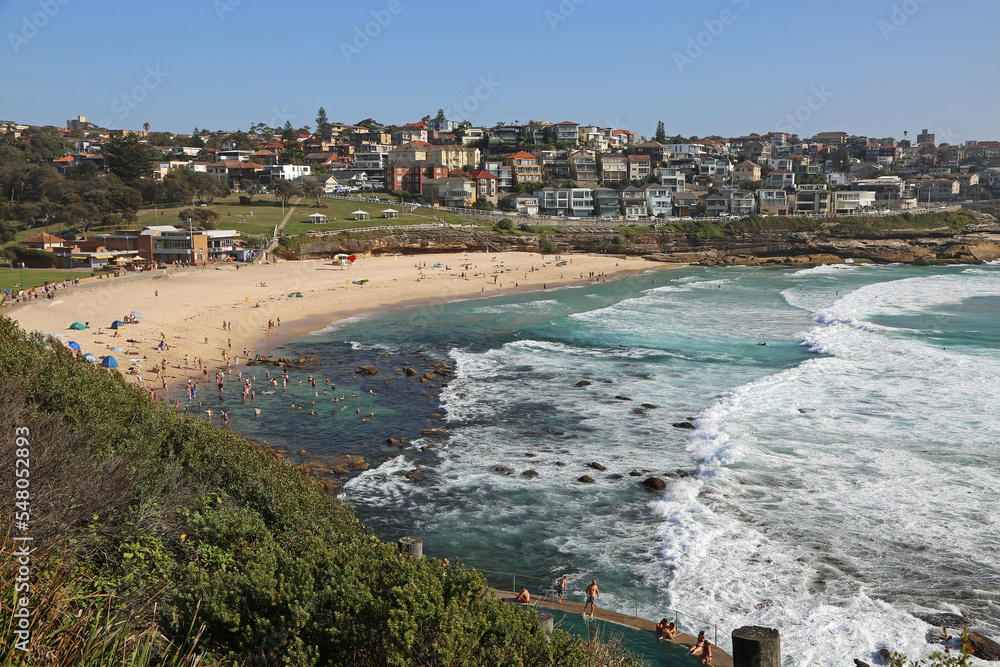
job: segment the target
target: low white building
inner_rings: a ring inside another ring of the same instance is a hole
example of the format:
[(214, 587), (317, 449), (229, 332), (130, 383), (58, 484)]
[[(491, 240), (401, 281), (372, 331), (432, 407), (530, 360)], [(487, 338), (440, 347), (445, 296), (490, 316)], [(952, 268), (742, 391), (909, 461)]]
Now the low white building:
[(855, 190), (853, 191), (838, 191), (833, 193), (834, 197), (833, 208), (835, 213), (852, 213), (858, 209), (874, 207), (876, 196), (875, 191)]
[(265, 165), (260, 168), (260, 180), (264, 183), (269, 183), (277, 179), (294, 180), (301, 177), (311, 175), (311, 166), (307, 165), (295, 165), (286, 164), (282, 165)]

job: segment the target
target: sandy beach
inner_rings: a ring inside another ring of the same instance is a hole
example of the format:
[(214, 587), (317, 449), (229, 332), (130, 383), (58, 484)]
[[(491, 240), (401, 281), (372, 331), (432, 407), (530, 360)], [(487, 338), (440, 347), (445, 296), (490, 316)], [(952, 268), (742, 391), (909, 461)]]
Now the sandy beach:
[[(211, 374), (228, 363), (234, 370), (248, 361), (246, 355), (264, 354), (276, 345), (320, 329), (343, 318), (384, 308), (532, 291), (591, 281), (594, 276), (611, 278), (669, 266), (641, 259), (593, 255), (542, 255), (535, 253), (453, 253), (445, 254), (360, 257), (349, 267), (335, 266), (328, 260), (289, 261), (266, 265), (218, 265), (205, 268), (160, 270), (140, 279), (100, 281), (58, 291), (55, 300), (40, 300), (3, 311), (26, 330), (63, 335), (62, 342), (79, 342), (82, 353), (114, 356), (127, 378), (160, 394), (185, 384), (187, 379), (202, 381), (204, 368)], [(107, 327), (136, 310), (144, 317), (116, 333)], [(75, 321), (89, 322), (89, 329), (75, 332), (67, 328)], [(153, 369), (165, 365), (158, 376)], [(125, 352), (111, 352), (117, 346)]]

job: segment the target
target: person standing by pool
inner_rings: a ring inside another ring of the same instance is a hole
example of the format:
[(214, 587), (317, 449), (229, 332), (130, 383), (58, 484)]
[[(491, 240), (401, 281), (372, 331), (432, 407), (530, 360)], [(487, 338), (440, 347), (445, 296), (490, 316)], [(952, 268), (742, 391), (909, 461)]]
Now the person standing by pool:
[(586, 615), (588, 606), (590, 607), (592, 616), (595, 612), (595, 601), (600, 599), (600, 593), (596, 579), (586, 588), (587, 598), (583, 611), (583, 615)]
[(557, 603), (561, 604), (563, 600), (568, 579), (568, 575), (564, 575), (562, 578), (557, 581)]

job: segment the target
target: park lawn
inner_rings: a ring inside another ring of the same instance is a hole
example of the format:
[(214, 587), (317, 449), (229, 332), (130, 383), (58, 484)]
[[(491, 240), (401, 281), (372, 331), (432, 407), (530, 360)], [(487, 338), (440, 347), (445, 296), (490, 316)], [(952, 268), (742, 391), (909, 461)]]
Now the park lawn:
[[(24, 288), (28, 289), (60, 281), (89, 277), (98, 273), (82, 269), (71, 270), (67, 269), (27, 269), (23, 269), (24, 282)], [(0, 268), (0, 290), (7, 288), (12, 288), (21, 281), (21, 269), (5, 268)]]

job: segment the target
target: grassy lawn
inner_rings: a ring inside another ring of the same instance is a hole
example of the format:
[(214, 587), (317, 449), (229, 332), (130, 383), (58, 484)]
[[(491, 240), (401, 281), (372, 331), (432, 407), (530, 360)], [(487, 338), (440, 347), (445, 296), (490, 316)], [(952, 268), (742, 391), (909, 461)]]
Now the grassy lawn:
[[(23, 269), (24, 287), (28, 289), (50, 283), (77, 278), (83, 278), (98, 274), (89, 270), (77, 269), (72, 271), (68, 269)], [(21, 270), (4, 267), (0, 267), (0, 290), (7, 288), (12, 288), (21, 281)]]

